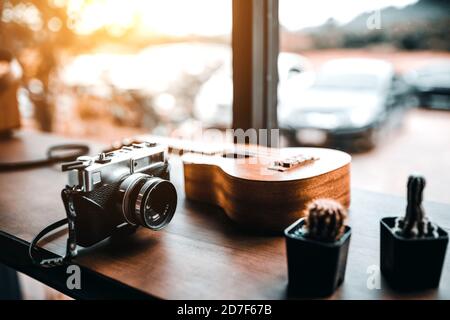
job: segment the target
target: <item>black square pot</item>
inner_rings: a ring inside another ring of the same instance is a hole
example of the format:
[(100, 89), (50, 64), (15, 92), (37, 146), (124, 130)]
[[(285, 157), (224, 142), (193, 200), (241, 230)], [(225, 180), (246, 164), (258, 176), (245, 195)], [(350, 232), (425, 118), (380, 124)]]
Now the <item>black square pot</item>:
[(380, 222), (380, 265), (381, 271), (391, 287), (398, 290), (407, 291), (435, 288), (439, 286), (440, 279), (448, 241), (448, 233), (439, 227), (438, 229), (439, 238), (428, 238), (410, 239), (397, 235), (393, 230), (396, 217), (385, 217)]
[(346, 225), (344, 235), (337, 241), (329, 243), (309, 239), (296, 233), (305, 223), (304, 217), (290, 226), (285, 230), (285, 234), (287, 250), (288, 274), (289, 283), (288, 286), (289, 295), (295, 296), (318, 297), (330, 296), (344, 280), (351, 233), (351, 228)]

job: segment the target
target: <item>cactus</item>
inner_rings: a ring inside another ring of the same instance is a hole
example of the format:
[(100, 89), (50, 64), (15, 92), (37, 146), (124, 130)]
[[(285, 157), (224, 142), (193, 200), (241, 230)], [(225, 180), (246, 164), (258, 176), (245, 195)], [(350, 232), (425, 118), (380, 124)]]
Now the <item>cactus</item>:
[(302, 231), (305, 236), (311, 239), (326, 242), (332, 242), (337, 240), (344, 234), (345, 228), (345, 222), (347, 215), (346, 209), (339, 203), (330, 199), (316, 199), (308, 204), (305, 214), (305, 223)]
[(422, 204), (423, 196), (423, 192), (426, 183), (424, 177), (417, 175), (410, 175), (408, 179), (407, 190), (407, 199), (408, 201), (405, 216), (397, 218), (394, 229), (395, 233), (407, 238), (420, 237), (431, 237), (436, 238), (439, 236), (437, 230), (438, 229), (436, 225), (429, 221), (425, 214)]

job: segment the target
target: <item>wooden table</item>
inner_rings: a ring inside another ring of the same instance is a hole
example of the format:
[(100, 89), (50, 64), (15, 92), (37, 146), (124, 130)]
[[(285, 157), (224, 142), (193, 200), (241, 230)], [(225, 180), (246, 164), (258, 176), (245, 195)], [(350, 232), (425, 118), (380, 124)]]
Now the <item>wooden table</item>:
[[(245, 232), (228, 220), (221, 210), (211, 206), (191, 202), (184, 199), (182, 175), (179, 159), (173, 159), (173, 179), (179, 195), (178, 209), (170, 225), (164, 231), (154, 232), (143, 228), (134, 235), (119, 242), (107, 240), (81, 253), (76, 262), (81, 268), (82, 290), (69, 290), (66, 286), (66, 268), (44, 269), (31, 266), (27, 253), (28, 242), (45, 226), (65, 216), (59, 194), (66, 181), (66, 174), (60, 172), (58, 167), (52, 167), (5, 173), (0, 173), (0, 261), (45, 283), (70, 296), (77, 298), (150, 298), (177, 299), (287, 299), (287, 272), (284, 240), (282, 236), (264, 236)], [(379, 265), (379, 221), (381, 217), (404, 214), (405, 199), (353, 189), (349, 223), (353, 228), (345, 282), (330, 299), (392, 299), (401, 298), (450, 299), (450, 259), (447, 255), (439, 289), (409, 294), (402, 294), (392, 291), (385, 282), (381, 281), (381, 290), (367, 288), (368, 268)], [(49, 145), (68, 141), (54, 136), (34, 133), (19, 132), (13, 140), (0, 142), (0, 162), (42, 157)], [(448, 231), (450, 227), (450, 205), (426, 202), (425, 207), (430, 217)], [(63, 255), (65, 249), (66, 231), (62, 231), (51, 237), (44, 247), (49, 256), (56, 254)]]

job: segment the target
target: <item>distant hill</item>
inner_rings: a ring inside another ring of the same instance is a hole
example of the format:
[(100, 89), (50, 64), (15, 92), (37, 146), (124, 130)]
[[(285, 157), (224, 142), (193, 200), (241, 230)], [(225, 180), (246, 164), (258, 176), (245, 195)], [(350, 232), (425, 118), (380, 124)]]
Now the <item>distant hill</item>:
[[(380, 11), (381, 23), (381, 28), (389, 28), (398, 25), (416, 24), (420, 22), (423, 23), (432, 23), (437, 20), (450, 19), (450, 1), (440, 0), (420, 0), (420, 1), (402, 8), (390, 7), (385, 8)], [(367, 30), (366, 23), (370, 16), (373, 15), (373, 12), (368, 12), (361, 14), (345, 25), (341, 26), (342, 29), (346, 31), (358, 32)]]
[(282, 31), (282, 37), (283, 45), (294, 50), (300, 50), (330, 48), (358, 48), (376, 45), (384, 45), (407, 50), (433, 50), (450, 51), (450, 1), (438, 0), (421, 0), (413, 4), (400, 8), (390, 6), (380, 10), (380, 29), (369, 29), (366, 22), (374, 13), (373, 11), (362, 13), (346, 24), (340, 25), (334, 20), (330, 19), (321, 26), (303, 29), (295, 32)]

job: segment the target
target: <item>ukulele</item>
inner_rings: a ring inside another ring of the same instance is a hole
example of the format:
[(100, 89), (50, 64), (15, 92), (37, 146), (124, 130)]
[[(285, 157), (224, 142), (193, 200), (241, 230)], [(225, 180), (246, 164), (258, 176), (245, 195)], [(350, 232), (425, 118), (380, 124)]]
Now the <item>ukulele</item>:
[(271, 148), (247, 145), (231, 145), (221, 146), (195, 143), (173, 139), (159, 138), (155, 141), (155, 137), (146, 137), (145, 141), (152, 141), (168, 145), (169, 152), (181, 155), (184, 171), (184, 181), (186, 198), (219, 206), (224, 210), (227, 216), (240, 225), (261, 231), (279, 232), (304, 215), (305, 206), (312, 200), (318, 198), (332, 198), (348, 208), (350, 204), (350, 172), (351, 156), (345, 152), (324, 148)]

